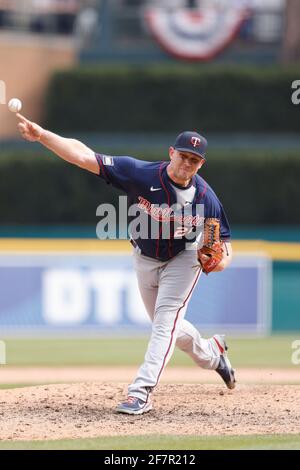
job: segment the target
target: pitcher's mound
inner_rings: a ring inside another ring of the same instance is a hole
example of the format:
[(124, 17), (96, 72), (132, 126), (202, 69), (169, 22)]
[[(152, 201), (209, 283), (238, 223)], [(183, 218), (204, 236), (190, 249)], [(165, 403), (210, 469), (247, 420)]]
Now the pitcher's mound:
[(147, 414), (136, 416), (118, 414), (114, 411), (117, 403), (126, 397), (127, 385), (118, 383), (78, 383), (74, 384), (57, 384), (5, 390), (0, 390), (0, 439), (27, 440), (65, 439), (95, 437), (103, 435), (117, 436), (150, 434), (199, 435), (218, 435), (300, 433), (300, 387), (296, 385), (238, 385), (235, 390), (229, 391), (222, 385), (185, 384), (185, 385), (162, 384), (157, 388), (153, 397), (154, 409)]

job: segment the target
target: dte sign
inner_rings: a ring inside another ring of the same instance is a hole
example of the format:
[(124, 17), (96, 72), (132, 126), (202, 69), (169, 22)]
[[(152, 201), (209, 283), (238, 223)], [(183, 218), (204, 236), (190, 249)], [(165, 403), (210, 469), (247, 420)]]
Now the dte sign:
[(122, 323), (146, 325), (149, 321), (140, 297), (136, 279), (133, 272), (126, 270), (62, 269), (49, 269), (44, 271), (42, 278), (42, 305), (43, 317), (46, 323), (53, 325), (72, 325), (93, 324), (97, 323), (106, 326), (113, 326)]

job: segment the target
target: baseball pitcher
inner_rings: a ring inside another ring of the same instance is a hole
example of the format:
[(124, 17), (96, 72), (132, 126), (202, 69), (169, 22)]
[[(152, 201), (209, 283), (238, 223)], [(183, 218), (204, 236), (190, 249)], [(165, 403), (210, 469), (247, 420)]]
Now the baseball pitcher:
[(143, 215), (145, 224), (157, 223), (157, 230), (149, 230), (145, 238), (131, 232), (131, 241), (135, 268), (141, 295), (152, 324), (152, 331), (144, 361), (137, 373), (135, 380), (128, 386), (128, 398), (117, 406), (117, 412), (129, 414), (142, 414), (152, 409), (151, 395), (158, 383), (165, 367), (172, 355), (175, 345), (185, 352), (202, 368), (214, 370), (219, 374), (229, 389), (235, 388), (235, 374), (227, 355), (227, 346), (223, 335), (218, 335), (205, 339), (193, 325), (184, 318), (190, 298), (201, 275), (224, 270), (232, 259), (232, 250), (230, 240), (230, 228), (223, 208), (217, 196), (203, 178), (198, 175), (198, 171), (206, 161), (207, 140), (197, 132), (186, 131), (178, 135), (173, 146), (169, 147), (169, 161), (148, 162), (125, 156), (109, 156), (96, 153), (78, 140), (65, 138), (53, 133), (30, 121), (21, 114), (17, 114), (19, 130), (23, 138), (31, 142), (37, 141), (63, 159), (95, 174), (108, 183), (126, 193), (130, 204), (136, 204)]

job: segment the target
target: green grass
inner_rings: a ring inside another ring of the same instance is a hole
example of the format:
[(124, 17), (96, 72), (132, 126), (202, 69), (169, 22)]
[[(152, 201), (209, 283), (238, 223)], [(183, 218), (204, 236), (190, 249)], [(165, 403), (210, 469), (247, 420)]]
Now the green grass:
[(287, 434), (289, 435), (276, 435), (268, 436), (264, 435), (242, 436), (208, 436), (210, 437), (156, 435), (116, 437), (105, 437), (91, 439), (44, 441), (4, 441), (0, 442), (0, 450), (64, 450), (138, 450), (142, 449), (149, 450), (213, 450), (243, 450), (248, 449), (253, 450), (257, 449), (276, 450), (285, 449), (296, 450), (300, 449), (300, 435)]
[(46, 383), (45, 382), (41, 383), (36, 383), (28, 382), (26, 383), (13, 383), (1, 384), (0, 382), (0, 390), (11, 389), (20, 388), (24, 388), (34, 386), (42, 385), (46, 385)]
[[(53, 366), (57, 367), (87, 365), (119, 366), (132, 365), (136, 366), (142, 363), (146, 349), (148, 338), (132, 338), (64, 339), (6, 339), (6, 346), (7, 366)], [(295, 368), (291, 361), (292, 350), (291, 345), (295, 339), (300, 339), (300, 332), (296, 332), (292, 335), (279, 335), (266, 338), (227, 338), (230, 348), (230, 358), (236, 367), (272, 367)], [(170, 364), (174, 366), (188, 366), (193, 364), (190, 358), (176, 349)]]

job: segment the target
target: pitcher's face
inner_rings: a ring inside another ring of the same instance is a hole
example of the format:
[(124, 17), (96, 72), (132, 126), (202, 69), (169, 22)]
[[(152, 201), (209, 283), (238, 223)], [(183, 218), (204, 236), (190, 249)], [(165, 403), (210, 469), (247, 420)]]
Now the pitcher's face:
[[(189, 152), (179, 151), (170, 146), (169, 153), (170, 158), (169, 171), (170, 177), (175, 177), (174, 181), (179, 183), (183, 185), (193, 177), (201, 167), (205, 161), (205, 160)], [(181, 179), (182, 183), (180, 183)]]

